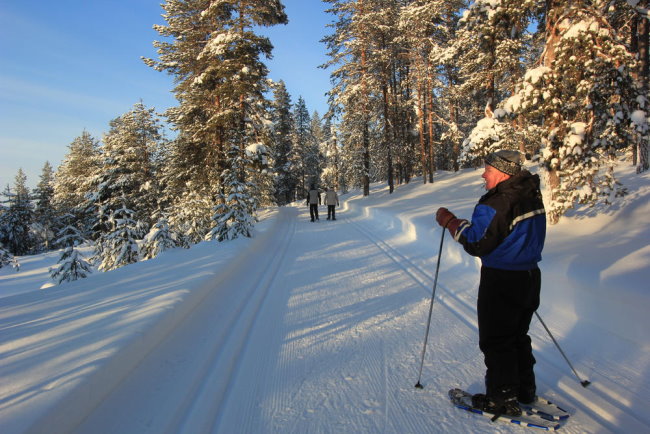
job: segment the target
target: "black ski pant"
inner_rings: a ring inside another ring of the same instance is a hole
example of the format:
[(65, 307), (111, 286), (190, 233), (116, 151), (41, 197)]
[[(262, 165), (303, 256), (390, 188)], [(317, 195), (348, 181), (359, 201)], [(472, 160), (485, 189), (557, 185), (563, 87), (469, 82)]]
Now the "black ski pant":
[(486, 395), (497, 398), (506, 398), (513, 395), (525, 402), (531, 401), (536, 391), (534, 371), (535, 358), (532, 353), (531, 341), (528, 332), (532, 316), (539, 306), (540, 300), (541, 276), (539, 268), (522, 271), (513, 271), (482, 267), (478, 299), (479, 346), (484, 355), (486, 369)]
[(335, 214), (335, 205), (328, 205), (328, 220), (331, 219), (335, 220), (336, 219)]
[(314, 221), (314, 219), (319, 220), (318, 209), (318, 204), (310, 204), (310, 213), (311, 221)]

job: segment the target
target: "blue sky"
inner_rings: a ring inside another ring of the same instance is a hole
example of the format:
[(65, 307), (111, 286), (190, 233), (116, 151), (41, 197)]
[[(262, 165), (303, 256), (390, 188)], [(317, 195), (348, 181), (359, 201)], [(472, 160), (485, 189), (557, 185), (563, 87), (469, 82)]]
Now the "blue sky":
[[(152, 42), (161, 37), (151, 28), (155, 24), (163, 24), (161, 0), (58, 0), (54, 2), (39, 0), (0, 0), (0, 143), (0, 192), (8, 184), (12, 186), (19, 167), (26, 172), (30, 188), (36, 186), (46, 160), (56, 169), (67, 153), (69, 144), (85, 130), (99, 140), (108, 129), (109, 121), (128, 111), (141, 99), (147, 107), (155, 107), (159, 113), (176, 104), (172, 92), (172, 77), (148, 67), (141, 61), (141, 56), (157, 58)], [(327, 111), (326, 91), (330, 88), (329, 71), (317, 68), (327, 60), (325, 46), (319, 41), (332, 30), (325, 26), (333, 20), (325, 11), (327, 5), (318, 0), (283, 0), (290, 24), (263, 30), (275, 47), (273, 59), (266, 62), (270, 69), (270, 79), (285, 81), (293, 103), (302, 95), (310, 112), (318, 111), (321, 116)]]

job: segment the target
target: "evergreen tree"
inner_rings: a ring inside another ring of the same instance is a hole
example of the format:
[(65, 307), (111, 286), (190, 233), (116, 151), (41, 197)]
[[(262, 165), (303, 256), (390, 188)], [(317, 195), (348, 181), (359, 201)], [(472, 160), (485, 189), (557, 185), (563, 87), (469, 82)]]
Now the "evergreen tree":
[(186, 248), (203, 240), (205, 235), (209, 232), (214, 198), (209, 192), (213, 190), (213, 185), (219, 183), (211, 178), (201, 180), (197, 174), (206, 166), (206, 161), (202, 160), (202, 153), (197, 150), (198, 145), (190, 140), (181, 132), (177, 138), (166, 145), (163, 155), (160, 172), (160, 183), (162, 187), (161, 202), (161, 208), (168, 216), (170, 228), (179, 235), (178, 243)]
[(50, 276), (59, 285), (63, 283), (77, 280), (85, 277), (92, 272), (91, 266), (79, 252), (76, 248), (70, 246), (65, 248), (58, 262), (58, 266), (50, 268)]
[(101, 163), (100, 156), (99, 142), (90, 135), (87, 131), (83, 131), (81, 135), (73, 140), (63, 161), (56, 172), (53, 187), (53, 203), (58, 215), (72, 214), (86, 238), (90, 238), (93, 219), (95, 212), (88, 200), (87, 195), (91, 193), (92, 189), (91, 183), (97, 173)]
[(294, 133), (292, 147), (294, 151), (294, 166), (299, 175), (299, 189), (302, 199), (308, 190), (310, 185), (318, 183), (318, 170), (317, 166), (318, 162), (313, 153), (314, 142), (311, 132), (311, 117), (305, 103), (304, 98), (300, 97), (294, 107), (293, 115), (294, 123)]
[(341, 171), (340, 152), (335, 132), (333, 130), (331, 119), (327, 117), (323, 126), (323, 142), (321, 148), (321, 152), (324, 158), (324, 168), (321, 177), (322, 181), (325, 185), (330, 186), (335, 189), (343, 188), (343, 191), (345, 191), (343, 182), (342, 182), (340, 177)]
[(135, 213), (124, 205), (113, 211), (108, 219), (109, 231), (101, 235), (96, 244), (96, 249), (95, 256), (99, 262), (98, 268), (102, 271), (109, 271), (138, 261), (139, 255), (139, 250), (137, 242), (139, 229), (134, 218)]
[(477, 165), (485, 154), (497, 148), (516, 149), (540, 161), (547, 172), (552, 198), (547, 205), (552, 222), (576, 204), (608, 203), (626, 191), (614, 177), (613, 168), (621, 158), (631, 159), (639, 171), (647, 170), (649, 131), (647, 94), (650, 65), (650, 26), (645, 13), (648, 1), (600, 0), (474, 0), (326, 0), (334, 17), (333, 34), (324, 38), (330, 59), (324, 67), (331, 67), (330, 115), (336, 116), (343, 183), (362, 188), (367, 195), (370, 180), (387, 180), (392, 189), (393, 175), (408, 181), (411, 171), (420, 171), (425, 181), (433, 181), (433, 170), (460, 168), (462, 143), (463, 164)]
[(523, 155), (530, 155), (525, 149), (537, 149), (541, 140), (539, 136), (533, 133), (538, 130), (532, 128), (528, 130), (517, 129), (511, 122), (505, 110), (501, 109), (497, 109), (492, 113), (486, 109), (486, 117), (480, 120), (464, 142), (461, 157), (465, 165), (471, 167), (481, 167), (484, 163), (484, 158), (490, 153), (500, 150), (508, 150), (523, 151), (527, 153)]
[(323, 147), (325, 147), (325, 136), (321, 119), (317, 111), (314, 111), (311, 117), (309, 127), (309, 141), (306, 150), (306, 159), (308, 179), (313, 180), (315, 184), (319, 185), (321, 182), (321, 175), (324, 165)]
[(57, 233), (54, 245), (62, 248), (78, 246), (84, 243), (85, 241), (83, 234), (74, 224), (74, 216), (70, 214), (65, 215), (62, 219), (64, 223), (62, 228)]
[(497, 2), (486, 0), (476, 0), (464, 11), (459, 23), (459, 30), (455, 35), (450, 53), (458, 66), (460, 79), (459, 92), (473, 95), (474, 105), (480, 110), (483, 106), (488, 114), (495, 111), (497, 103), (511, 93), (517, 81), (523, 76), (526, 66), (524, 62), (532, 44), (532, 36), (527, 30), (537, 9), (540, 5), (539, 0), (501, 0)]
[(13, 256), (29, 254), (34, 248), (34, 238), (31, 232), (30, 227), (33, 220), (33, 207), (31, 203), (30, 193), (26, 184), (27, 178), (22, 169), (19, 169), (15, 179), (13, 192), (9, 187), (3, 194), (7, 199), (8, 205), (6, 211), (2, 214), (0, 222), (0, 243), (4, 244), (9, 249)]
[(279, 81), (274, 88), (274, 96), (271, 113), (273, 126), (272, 127), (272, 142), (271, 151), (272, 169), (274, 174), (275, 196), (277, 204), (282, 205), (292, 202), (295, 198), (295, 192), (297, 181), (295, 174), (298, 171), (291, 165), (292, 145), (292, 139), (294, 130), (293, 117), (291, 111), (291, 99), (289, 94), (283, 81)]
[[(264, 97), (269, 85), (266, 79), (268, 71), (261, 58), (271, 56), (272, 45), (269, 40), (256, 34), (253, 29), (258, 26), (269, 26), (288, 22), (280, 0), (238, 0), (226, 1), (194, 0), (168, 0), (163, 5), (168, 26), (155, 26), (161, 35), (171, 38), (173, 42), (155, 42), (161, 60), (144, 59), (147, 64), (161, 71), (167, 71), (176, 77), (175, 92), (179, 105), (166, 113), (179, 132), (182, 140), (177, 143), (183, 146), (181, 165), (172, 167), (167, 172), (167, 178), (172, 180), (187, 177), (184, 183), (187, 195), (191, 195), (198, 200), (222, 200), (227, 197), (224, 172), (232, 169), (234, 163), (230, 149), (236, 147), (242, 154), (249, 145), (261, 142), (268, 101)], [(192, 173), (186, 172), (187, 160), (195, 162)], [(181, 206), (176, 203), (171, 208), (180, 210)], [(246, 176), (245, 170), (236, 176)], [(239, 181), (246, 183), (249, 179)]]
[(330, 92), (330, 104), (334, 113), (343, 112), (340, 125), (342, 138), (347, 142), (343, 148), (346, 155), (348, 170), (346, 174), (351, 180), (350, 185), (362, 186), (364, 196), (369, 195), (371, 175), (371, 141), (373, 137), (373, 120), (378, 114), (376, 100), (372, 93), (372, 80), (369, 57), (371, 56), (373, 43), (373, 33), (366, 15), (373, 11), (376, 4), (373, 0), (323, 0), (332, 5), (328, 12), (332, 13), (338, 18), (334, 25), (335, 33), (324, 38), (329, 51), (330, 60), (325, 67), (339, 66), (330, 74), (335, 87)]
[(196, 190), (190, 188), (185, 196), (179, 201), (175, 201), (170, 207), (170, 214), (169, 221), (172, 231), (179, 234), (178, 244), (186, 249), (204, 240), (206, 235), (211, 229), (211, 218), (213, 214), (213, 199), (205, 197), (196, 192)]
[(141, 253), (144, 260), (152, 259), (164, 251), (178, 246), (177, 236), (170, 228), (166, 216), (161, 216), (156, 223), (152, 226), (150, 231), (145, 237), (141, 249)]
[(214, 214), (212, 218), (214, 226), (207, 238), (220, 241), (236, 239), (241, 235), (248, 237), (252, 237), (252, 228), (255, 222), (254, 212), (257, 207), (256, 198), (250, 194), (251, 184), (242, 181), (241, 173), (248, 163), (237, 146), (232, 146), (229, 155), (232, 166), (222, 172), (224, 191), (224, 195), (214, 209)]
[(39, 183), (33, 193), (33, 197), (36, 203), (34, 214), (34, 225), (40, 246), (39, 250), (49, 251), (51, 247), (51, 242), (59, 228), (59, 223), (53, 202), (54, 190), (54, 173), (51, 165), (47, 161), (43, 168)]
[(13, 262), (14, 258), (12, 254), (6, 249), (5, 249), (4, 245), (0, 242), (0, 268), (2, 268), (7, 265)]
[[(250, 193), (259, 206), (271, 206), (277, 204), (274, 194), (275, 190), (273, 174), (270, 169), (270, 154), (269, 147), (265, 144), (270, 144), (271, 138), (271, 132), (267, 131), (263, 138), (265, 142), (253, 143), (248, 145), (245, 150), (246, 157), (250, 164), (246, 169), (246, 177), (251, 187)], [(251, 211), (256, 212), (257, 206)]]
[(104, 145), (102, 149), (102, 165), (94, 180), (95, 191), (92, 195), (92, 203), (96, 207), (99, 219), (99, 232), (106, 230), (106, 221), (115, 210), (125, 207), (135, 212), (134, 217), (140, 227), (149, 227), (154, 214), (158, 208), (157, 202), (159, 191), (155, 171), (155, 156), (158, 150), (160, 137), (160, 123), (155, 117), (152, 109), (148, 109), (141, 103), (137, 103), (131, 111), (110, 122), (111, 128), (104, 138)]
[(507, 100), (504, 106), (510, 112), (523, 115), (534, 124), (541, 118), (544, 122), (539, 124), (544, 144), (542, 163), (548, 171), (551, 196), (548, 212), (552, 223), (576, 204), (594, 205), (599, 202), (609, 203), (614, 197), (624, 194), (625, 190), (615, 178), (613, 168), (617, 161), (617, 152), (638, 141), (633, 114), (647, 105), (647, 101), (632, 74), (636, 66), (634, 57), (626, 48), (599, 8), (584, 2), (553, 1), (546, 15), (547, 40), (540, 67), (529, 70), (518, 87), (516, 94)]

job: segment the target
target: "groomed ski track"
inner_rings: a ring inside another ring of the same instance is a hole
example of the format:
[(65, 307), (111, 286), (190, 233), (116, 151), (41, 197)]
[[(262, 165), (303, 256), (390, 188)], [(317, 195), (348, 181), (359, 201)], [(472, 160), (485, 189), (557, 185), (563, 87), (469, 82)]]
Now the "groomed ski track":
[[(105, 390), (95, 390), (89, 402), (73, 392), (32, 425), (29, 432), (125, 433), (423, 433), (522, 432), (523, 428), (493, 423), (460, 411), (448, 403), (447, 392), (452, 386), (480, 390), (484, 367), (477, 346), (475, 303), (476, 275), (454, 275), (452, 268), (439, 280), (422, 378), (423, 390), (415, 389), (432, 287), (439, 230), (432, 225), (428, 234), (416, 234), (417, 227), (396, 217), (391, 227), (376, 228), (369, 224), (372, 210), (343, 208), (337, 221), (309, 222), (307, 207), (282, 207), (271, 226), (245, 252), (182, 307), (173, 324), (147, 342), (151, 346), (136, 358), (121, 362), (113, 381), (96, 382)], [(561, 361), (541, 327), (532, 326), (538, 359), (539, 390), (574, 414), (561, 432), (615, 432), (624, 406), (609, 398), (602, 385), (594, 384), (596, 393), (582, 390)], [(631, 414), (625, 416), (625, 429), (647, 430), (648, 423)], [(456, 249), (445, 250), (455, 264), (474, 261)], [(431, 219), (430, 209), (422, 211)]]

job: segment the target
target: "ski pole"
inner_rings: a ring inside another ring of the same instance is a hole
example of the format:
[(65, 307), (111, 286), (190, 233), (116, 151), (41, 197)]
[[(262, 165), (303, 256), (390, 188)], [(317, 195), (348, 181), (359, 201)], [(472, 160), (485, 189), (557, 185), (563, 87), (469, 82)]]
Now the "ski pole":
[(442, 230), (442, 236), (440, 242), (439, 252), (437, 262), (434, 280), (429, 310), (424, 342), (422, 350), (421, 358), (421, 362), (419, 370), (418, 380), (415, 387), (421, 389), (424, 388), (420, 382), (422, 373), (423, 365), (427, 344), (432, 314), (432, 310), (434, 301), (440, 263), (441, 257), (444, 238), (446, 229), (446, 224)]
[(584, 388), (588, 387), (591, 383), (587, 380), (582, 380), (564, 352), (539, 314), (536, 311), (535, 314), (554, 343), (569, 366), (580, 383)]

